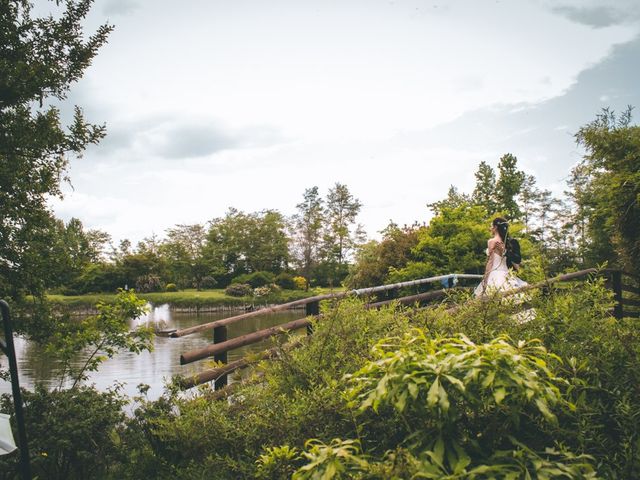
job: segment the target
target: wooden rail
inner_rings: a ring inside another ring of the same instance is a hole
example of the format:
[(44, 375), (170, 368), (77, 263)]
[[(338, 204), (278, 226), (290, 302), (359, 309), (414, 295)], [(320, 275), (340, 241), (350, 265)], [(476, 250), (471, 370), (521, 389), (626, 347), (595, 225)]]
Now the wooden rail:
[(333, 293), (320, 295), (294, 301), (279, 305), (260, 309), (231, 317), (183, 329), (173, 332), (168, 336), (176, 338), (232, 324), (244, 319), (268, 313), (272, 313), (326, 300), (335, 299), (340, 299), (350, 295), (359, 296), (368, 295), (379, 292), (403, 288), (441, 281), (441, 280), (457, 278), (462, 279), (475, 279), (482, 278), (482, 275), (462, 274), (447, 274), (423, 279), (354, 290)]

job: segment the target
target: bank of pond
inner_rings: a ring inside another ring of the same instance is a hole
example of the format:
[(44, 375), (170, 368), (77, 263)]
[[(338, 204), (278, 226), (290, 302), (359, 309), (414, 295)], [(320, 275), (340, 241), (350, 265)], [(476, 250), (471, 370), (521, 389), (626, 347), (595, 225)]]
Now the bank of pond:
[[(316, 295), (338, 291), (343, 289), (315, 288), (307, 291), (303, 290), (282, 290), (263, 296), (252, 296), (234, 297), (226, 294), (224, 289), (199, 290), (192, 289), (173, 292), (136, 293), (137, 296), (155, 305), (169, 305), (172, 311), (189, 313), (198, 312), (221, 312), (251, 308), (258, 308), (270, 305), (285, 303)], [(115, 299), (116, 293), (97, 293), (73, 296), (53, 294), (47, 295), (47, 300), (52, 303), (69, 309), (73, 312), (83, 314), (94, 312), (96, 303), (112, 303)]]

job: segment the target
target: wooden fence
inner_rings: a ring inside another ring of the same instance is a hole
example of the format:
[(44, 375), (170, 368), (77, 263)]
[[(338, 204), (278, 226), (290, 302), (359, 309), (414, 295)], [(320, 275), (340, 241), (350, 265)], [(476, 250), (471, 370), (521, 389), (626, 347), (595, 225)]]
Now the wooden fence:
[[(182, 377), (178, 382), (181, 388), (186, 389), (214, 380), (216, 388), (227, 385), (227, 376), (234, 371), (276, 354), (276, 349), (266, 350), (250, 359), (244, 358), (227, 364), (227, 353), (232, 350), (262, 341), (271, 337), (302, 328), (307, 328), (307, 333), (311, 334), (312, 322), (310, 317), (318, 317), (320, 313), (319, 302), (326, 300), (337, 300), (349, 296), (367, 296), (384, 292), (389, 296), (389, 292), (397, 292), (401, 289), (431, 283), (442, 282), (447, 284), (447, 288), (370, 303), (368, 308), (377, 308), (393, 302), (409, 305), (428, 302), (446, 297), (449, 288), (453, 287), (457, 280), (480, 279), (483, 275), (450, 274), (406, 282), (316, 296), (258, 310), (173, 332), (169, 336), (176, 338), (203, 331), (213, 330), (213, 343), (203, 348), (186, 352), (180, 356), (180, 363), (184, 365), (198, 360), (212, 357), (216, 362), (223, 362), (223, 366), (207, 370), (192, 376)], [(618, 319), (625, 317), (640, 318), (640, 282), (633, 276), (619, 270), (607, 269), (603, 270), (587, 269), (562, 275), (536, 283), (501, 293), (500, 296), (508, 296), (523, 292), (541, 288), (547, 291), (556, 283), (580, 280), (597, 275), (604, 275), (607, 280), (605, 285), (613, 291), (615, 303), (612, 315)], [(305, 317), (279, 325), (231, 339), (227, 339), (227, 326), (254, 316), (300, 307), (305, 306)], [(481, 302), (486, 300), (476, 299)]]

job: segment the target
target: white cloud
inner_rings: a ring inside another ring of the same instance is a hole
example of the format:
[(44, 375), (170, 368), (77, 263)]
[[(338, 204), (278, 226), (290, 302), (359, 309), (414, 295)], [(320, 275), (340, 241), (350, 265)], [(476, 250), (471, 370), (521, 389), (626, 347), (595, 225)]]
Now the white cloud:
[[(335, 182), (346, 183), (365, 205), (361, 217), (370, 232), (381, 229), (391, 217), (400, 224), (427, 217), (426, 204), (443, 196), (451, 183), (469, 191), (473, 183), (473, 171), (480, 160), (498, 159), (504, 147), (518, 146), (542, 130), (526, 123), (509, 130), (497, 130), (494, 123), (479, 119), (471, 125), (454, 121), (475, 112), (523, 118), (537, 107), (574, 89), (581, 73), (604, 61), (616, 46), (635, 39), (639, 29), (638, 22), (608, 22), (597, 27), (576, 19), (578, 4), (565, 2), (560, 5), (534, 1), (452, 1), (445, 4), (410, 0), (401, 4), (374, 1), (332, 2), (213, 2), (196, 0), (186, 3), (144, 1), (117, 18), (116, 29), (75, 91), (80, 104), (87, 104), (92, 121), (106, 120), (110, 134), (103, 144), (88, 151), (85, 160), (72, 162), (71, 176), (77, 191), (55, 209), (62, 215), (74, 215), (115, 235), (137, 239), (177, 223), (203, 222), (232, 206), (251, 211), (273, 207), (290, 214), (305, 188), (316, 184), (325, 190)], [(527, 167), (555, 164), (545, 152), (530, 156)], [(577, 127), (551, 117), (548, 130), (571, 129)], [(447, 124), (446, 145), (434, 137)], [(429, 139), (413, 140), (422, 133)]]

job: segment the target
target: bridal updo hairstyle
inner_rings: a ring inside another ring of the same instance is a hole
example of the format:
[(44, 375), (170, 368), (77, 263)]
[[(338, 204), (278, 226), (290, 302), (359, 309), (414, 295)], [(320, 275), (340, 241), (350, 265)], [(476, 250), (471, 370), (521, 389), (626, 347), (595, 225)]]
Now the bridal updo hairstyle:
[(508, 232), (508, 224), (507, 220), (501, 217), (497, 217), (492, 221), (492, 225), (496, 228), (501, 239), (504, 245), (506, 246), (506, 240)]

